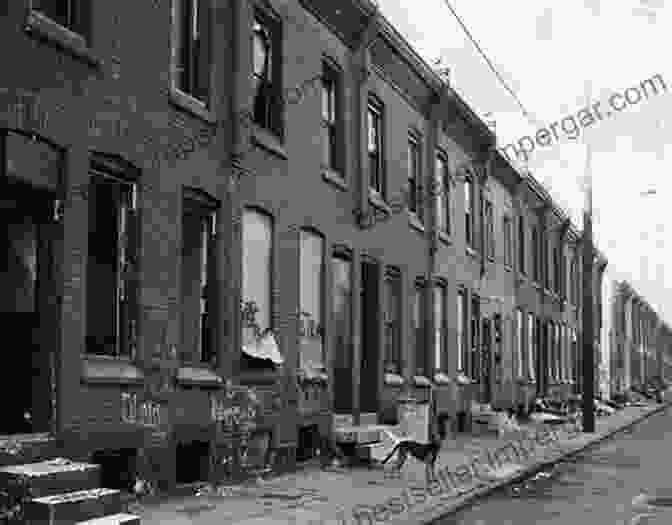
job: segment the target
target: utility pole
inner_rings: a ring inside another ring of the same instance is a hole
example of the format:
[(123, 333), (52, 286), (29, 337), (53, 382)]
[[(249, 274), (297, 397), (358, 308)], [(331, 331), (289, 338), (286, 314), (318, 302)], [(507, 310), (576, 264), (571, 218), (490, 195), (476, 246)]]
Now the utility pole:
[(595, 306), (593, 277), (594, 257), (592, 222), (592, 184), (591, 161), (592, 154), (591, 145), (587, 141), (586, 146), (585, 199), (583, 214), (583, 266), (582, 270), (583, 290), (582, 313), (583, 335), (582, 339), (583, 351), (583, 411), (582, 415), (583, 430), (586, 434), (595, 432), (594, 395), (595, 360), (594, 353), (594, 310)]

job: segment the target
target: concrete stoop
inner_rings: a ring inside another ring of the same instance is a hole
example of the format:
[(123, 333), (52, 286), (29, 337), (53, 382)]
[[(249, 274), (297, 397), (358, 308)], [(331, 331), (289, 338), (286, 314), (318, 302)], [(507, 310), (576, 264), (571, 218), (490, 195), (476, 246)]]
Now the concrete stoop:
[(0, 488), (8, 504), (12, 505), (22, 500), (23, 514), (22, 523), (29, 525), (73, 525), (81, 523), (104, 525), (122, 524), (129, 525), (140, 525), (140, 517), (123, 513), (121, 494), (119, 490), (100, 487), (100, 466), (95, 464), (71, 461), (63, 458), (56, 458), (37, 462), (12, 465), (0, 468)]

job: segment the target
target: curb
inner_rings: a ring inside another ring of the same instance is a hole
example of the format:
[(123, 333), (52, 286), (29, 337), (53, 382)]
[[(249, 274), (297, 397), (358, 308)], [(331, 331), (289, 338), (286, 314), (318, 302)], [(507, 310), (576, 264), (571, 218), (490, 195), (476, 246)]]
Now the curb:
[(465, 495), (458, 501), (451, 504), (446, 504), (444, 510), (438, 510), (442, 505), (427, 510), (416, 517), (407, 516), (405, 519), (390, 521), (390, 524), (406, 524), (412, 519), (419, 525), (431, 525), (459, 511), (474, 505), (480, 499), (500, 489), (533, 476), (540, 471), (561, 461), (574, 456), (590, 448), (652, 416), (672, 407), (672, 402), (664, 402), (663, 404), (649, 411), (618, 427), (608, 430), (587, 443), (553, 458), (535, 464), (523, 469), (509, 478), (490, 484), (485, 487), (476, 489)]

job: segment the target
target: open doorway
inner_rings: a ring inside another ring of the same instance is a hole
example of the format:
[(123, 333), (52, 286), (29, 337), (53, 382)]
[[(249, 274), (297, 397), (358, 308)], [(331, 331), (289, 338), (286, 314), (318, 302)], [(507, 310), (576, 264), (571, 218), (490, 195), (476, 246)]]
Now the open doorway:
[(0, 393), (3, 399), (12, 401), (5, 404), (0, 422), (0, 435), (46, 432), (51, 430), (53, 369), (53, 357), (57, 340), (56, 290), (54, 286), (54, 231), (53, 217), (54, 201), (52, 192), (37, 189), (26, 183), (6, 177), (0, 179), (0, 291), (0, 325), (2, 332), (4, 352), (12, 357), (9, 361), (12, 380), (0, 382)]
[(372, 261), (364, 260), (361, 264), (361, 337), (360, 398), (360, 414), (377, 413), (379, 406), (378, 399), (379, 359), (380, 348), (379, 339), (379, 317), (380, 313), (379, 296), (379, 265)]

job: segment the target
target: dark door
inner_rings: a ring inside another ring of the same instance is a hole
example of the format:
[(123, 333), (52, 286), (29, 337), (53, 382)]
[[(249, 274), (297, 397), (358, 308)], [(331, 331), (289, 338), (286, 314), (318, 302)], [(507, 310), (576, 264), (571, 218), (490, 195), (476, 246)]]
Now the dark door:
[(360, 380), (360, 413), (378, 412), (379, 346), (379, 322), (378, 265), (365, 260), (362, 264), (361, 281), (361, 355)]
[(482, 322), (481, 356), (481, 403), (491, 403), (492, 397), (491, 372), (492, 368), (491, 364), (492, 362), (491, 353), (492, 349), (491, 330), (491, 320), (484, 318)]
[(6, 401), (0, 421), (0, 434), (12, 434), (49, 431), (51, 426), (53, 370), (52, 356), (57, 343), (56, 291), (54, 287), (53, 241), (54, 227), (52, 223), (53, 201), (48, 193), (32, 189), (24, 184), (10, 184), (5, 181), (1, 184), (0, 211), (0, 308), (3, 353), (7, 359), (6, 376), (0, 383), (0, 393)]
[(333, 288), (332, 292), (333, 308), (333, 318), (334, 326), (332, 332), (334, 338), (333, 342), (334, 354), (333, 362), (334, 370), (334, 383), (333, 387), (334, 403), (334, 412), (338, 414), (351, 414), (353, 407), (353, 369), (354, 365), (352, 355), (352, 263), (349, 258), (335, 255), (332, 259)]

